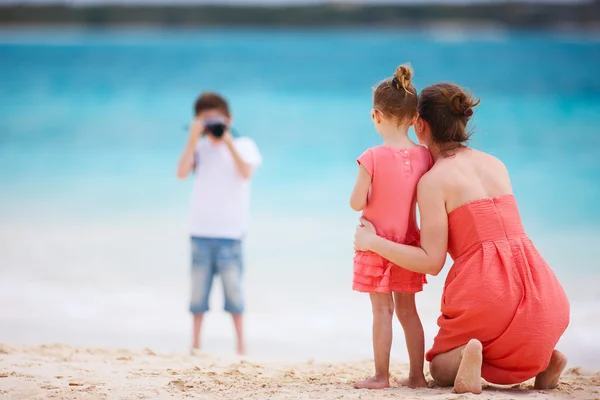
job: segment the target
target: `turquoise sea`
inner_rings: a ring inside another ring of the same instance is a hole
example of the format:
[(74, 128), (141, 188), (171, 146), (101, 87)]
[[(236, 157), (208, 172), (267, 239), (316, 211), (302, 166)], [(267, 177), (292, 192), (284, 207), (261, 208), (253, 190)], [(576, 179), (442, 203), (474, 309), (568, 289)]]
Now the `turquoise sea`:
[[(352, 235), (357, 216), (347, 202), (356, 174), (355, 157), (380, 141), (370, 122), (371, 88), (405, 62), (413, 64), (417, 89), (439, 81), (453, 81), (470, 88), (482, 102), (475, 116), (473, 146), (501, 157), (509, 169), (527, 232), (564, 284), (572, 303), (572, 323), (560, 345), (574, 364), (600, 369), (600, 269), (600, 38), (598, 34), (433, 29), (413, 32), (394, 30), (180, 30), (140, 29), (104, 30), (99, 29), (0, 29), (0, 342), (37, 343), (62, 342), (85, 345), (121, 347), (152, 347), (162, 351), (187, 351), (189, 345), (187, 216), (192, 183), (176, 181), (175, 167), (186, 138), (194, 98), (203, 90), (219, 90), (230, 99), (237, 131), (256, 140), (265, 162), (254, 178), (251, 233), (247, 241), (248, 336), (251, 356), (269, 358), (357, 359), (371, 357), (369, 299), (351, 291)], [(232, 330), (217, 289), (206, 326), (205, 351), (226, 355), (233, 351)], [(429, 345), (433, 339), (444, 275), (433, 278), (418, 299)], [(393, 354), (395, 362), (407, 359), (399, 328)]]

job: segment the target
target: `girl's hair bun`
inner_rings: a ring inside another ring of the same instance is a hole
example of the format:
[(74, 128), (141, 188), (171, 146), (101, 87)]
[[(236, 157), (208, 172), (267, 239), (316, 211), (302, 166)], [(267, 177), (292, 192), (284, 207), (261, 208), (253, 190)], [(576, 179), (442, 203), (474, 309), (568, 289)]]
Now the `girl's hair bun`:
[(398, 66), (394, 74), (394, 77), (392, 81), (393, 85), (399, 90), (403, 90), (407, 91), (411, 86), (411, 80), (413, 75), (413, 71), (410, 64), (405, 64)]

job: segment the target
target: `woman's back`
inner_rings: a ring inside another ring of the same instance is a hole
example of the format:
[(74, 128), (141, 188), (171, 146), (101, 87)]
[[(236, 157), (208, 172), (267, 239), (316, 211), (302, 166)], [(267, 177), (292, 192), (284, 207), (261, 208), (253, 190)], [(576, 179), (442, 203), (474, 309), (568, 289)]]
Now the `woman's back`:
[(507, 169), (499, 159), (488, 154), (472, 149), (464, 148), (459, 150), (452, 156), (438, 159), (430, 173), (435, 174), (443, 189), (446, 207), (448, 213), (461, 206), (472, 201), (488, 198), (493, 198), (512, 193), (512, 188)]

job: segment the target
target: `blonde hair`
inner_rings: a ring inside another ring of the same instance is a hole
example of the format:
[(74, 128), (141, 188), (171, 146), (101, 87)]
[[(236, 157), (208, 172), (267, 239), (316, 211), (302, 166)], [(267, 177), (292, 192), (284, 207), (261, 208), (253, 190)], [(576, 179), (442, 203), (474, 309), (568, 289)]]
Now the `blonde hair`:
[(393, 77), (388, 78), (381, 82), (374, 91), (373, 102), (374, 108), (387, 115), (394, 117), (400, 122), (411, 119), (417, 115), (418, 99), (416, 90), (412, 84), (413, 71), (410, 64), (404, 64), (397, 67)]

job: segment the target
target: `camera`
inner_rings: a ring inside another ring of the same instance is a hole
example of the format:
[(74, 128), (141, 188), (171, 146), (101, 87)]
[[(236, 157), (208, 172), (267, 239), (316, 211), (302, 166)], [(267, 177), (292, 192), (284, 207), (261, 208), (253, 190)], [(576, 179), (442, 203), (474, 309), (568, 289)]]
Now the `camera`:
[(224, 134), (227, 129), (227, 125), (221, 120), (207, 120), (204, 124), (204, 132), (209, 134), (216, 138), (221, 138)]

